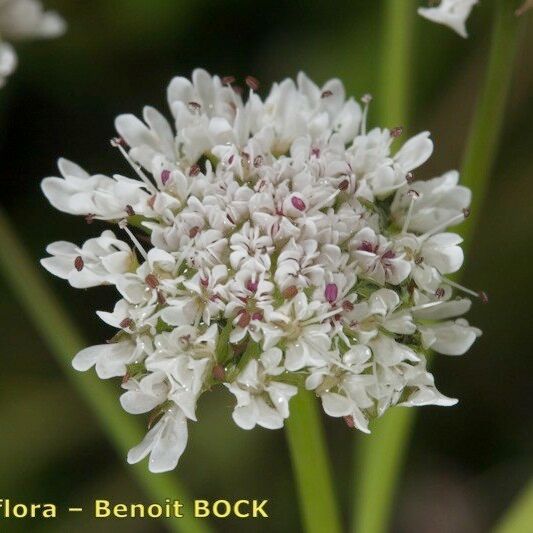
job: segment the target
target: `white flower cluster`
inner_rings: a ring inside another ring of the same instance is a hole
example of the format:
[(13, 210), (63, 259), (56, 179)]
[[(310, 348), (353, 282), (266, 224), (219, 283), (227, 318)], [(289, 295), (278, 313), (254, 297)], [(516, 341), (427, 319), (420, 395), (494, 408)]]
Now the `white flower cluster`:
[(16, 53), (10, 42), (15, 41), (38, 38), (49, 38), (58, 36), (65, 31), (65, 24), (62, 18), (56, 13), (52, 11), (44, 11), (42, 4), (39, 0), (0, 0), (0, 87), (4, 85), (8, 76), (15, 70), (17, 63)]
[(473, 8), (480, 0), (440, 0), (440, 2), (431, 2), (438, 4), (431, 7), (417, 9), (418, 13), (423, 17), (431, 21), (448, 26), (457, 33), (464, 38), (468, 37), (466, 29), (466, 22)]
[(397, 151), (392, 148), (402, 128), (366, 130), (369, 96), (363, 97), (364, 106), (348, 98), (340, 80), (332, 79), (320, 88), (303, 74), (274, 85), (264, 100), (257, 95), (258, 80), (248, 76), (249, 95), (244, 101), (232, 77), (220, 78), (196, 69), (191, 79), (173, 78), (167, 91), (175, 128), (156, 110), (146, 106), (142, 121), (130, 114), (117, 117), (116, 126), (120, 136), (112, 141), (135, 170), (137, 177), (91, 175), (71, 161), (59, 160), (62, 177), (48, 177), (42, 183), (43, 192), (55, 208), (93, 220), (116, 222), (132, 243), (132, 247), (108, 230), (80, 247), (67, 242), (55, 242), (46, 249), (52, 256), (41, 261), (45, 268), (79, 288), (112, 283), (121, 297), (112, 312), (98, 312), (100, 319), (119, 330), (109, 343), (81, 350), (72, 363), (77, 370), (95, 369), (100, 378), (123, 377), (122, 405), (128, 413), (150, 413), (151, 428), (142, 443), (131, 450), (127, 460), (135, 463), (150, 454), (149, 468), (156, 473), (174, 468), (187, 443), (187, 420), (196, 420), (195, 407), (201, 394), (222, 383), (236, 400), (232, 419), (242, 428), (280, 428), (289, 414), (289, 400), (302, 386), (317, 393), (325, 412), (367, 433), (370, 418), (381, 416), (390, 406), (451, 405), (456, 401), (439, 393), (425, 363), (429, 349), (448, 355), (463, 355), (481, 332), (459, 317), (469, 309), (471, 300), (456, 294), (454, 289), (478, 295), (443, 276), (458, 271), (464, 259), (459, 235), (444, 231), (467, 216), (471, 191), (459, 185), (455, 170), (427, 181), (414, 181), (413, 171), (429, 158), (434, 147), (427, 131), (412, 137)]

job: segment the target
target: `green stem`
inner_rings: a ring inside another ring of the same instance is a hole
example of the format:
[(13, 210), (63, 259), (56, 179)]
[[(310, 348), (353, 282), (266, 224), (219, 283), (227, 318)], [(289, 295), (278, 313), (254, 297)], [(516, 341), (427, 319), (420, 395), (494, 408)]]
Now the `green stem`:
[(511, 82), (517, 49), (525, 28), (526, 17), (517, 18), (514, 12), (515, 2), (508, 0), (495, 0), (493, 29), (486, 75), (471, 125), (462, 165), (461, 182), (472, 190), (471, 214), (461, 227), (461, 232), (465, 240), (465, 247), (468, 247), (481, 214), (481, 210), (486, 194), (492, 169), (498, 153), (498, 144), (504, 120), (507, 99)]
[(507, 511), (494, 530), (494, 533), (530, 533), (532, 528), (533, 520), (533, 481), (530, 481), (527, 486)]
[(301, 390), (291, 401), (291, 414), (286, 423), (287, 437), (298, 491), (300, 510), (303, 517), (304, 529), (307, 533), (340, 533), (342, 529), (333, 487), (324, 434), (321, 422), (317, 399), (309, 391)]
[[(17, 297), (20, 303), (51, 352), (55, 357), (78, 394), (84, 399), (92, 410), (105, 433), (123, 461), (129, 448), (139, 442), (145, 434), (142, 427), (132, 416), (125, 413), (119, 406), (115, 389), (111, 384), (101, 381), (93, 373), (82, 374), (75, 372), (71, 366), (72, 357), (86, 345), (69, 315), (64, 311), (53, 293), (47, 286), (32, 260), (28, 256), (17, 238), (4, 213), (0, 209), (0, 266), (9, 288)], [(184, 487), (175, 478), (172, 474), (157, 475), (149, 473), (144, 463), (127, 467), (153, 502), (164, 501), (165, 498), (178, 499), (184, 503), (184, 509), (191, 509), (190, 501), (186, 495)], [(184, 513), (185, 517), (166, 522), (170, 531), (193, 533), (206, 533), (210, 530), (206, 524)]]
[(381, 125), (387, 127), (406, 126), (409, 114), (411, 83), (411, 51), (413, 44), (413, 29), (416, 12), (416, 3), (412, 0), (385, 0), (384, 24), (382, 38), (381, 60), (379, 70), (377, 108)]
[[(489, 175), (495, 159), (498, 139), (502, 125), (506, 100), (512, 73), (521, 24), (514, 16), (511, 3), (497, 1), (495, 11), (490, 54), (485, 78), (467, 143), (462, 173), (462, 182), (471, 188), (473, 193), (473, 212), (468, 225), (463, 225), (462, 234), (465, 238), (465, 248), (469, 245), (473, 228), (486, 194)], [(406, 454), (415, 416), (415, 410), (394, 409), (375, 422), (370, 436), (362, 436), (356, 451), (354, 523), (353, 531), (369, 533), (383, 533), (388, 530), (394, 496)], [(408, 69), (398, 76), (398, 71), (405, 67), (407, 59), (385, 48), (381, 84), (386, 86), (384, 90), (390, 101), (383, 104), (381, 122), (401, 123), (407, 115)], [(388, 4), (387, 31), (394, 27), (398, 28), (406, 14), (399, 11), (409, 3), (390, 0)], [(403, 87), (396, 87), (397, 93), (403, 95), (403, 100), (393, 94), (393, 77), (388, 81), (388, 73), (394, 73), (396, 83), (401, 82)], [(409, 42), (412, 38), (410, 30), (398, 35), (394, 38)], [(407, 55), (411, 47), (405, 42), (399, 46)], [(397, 61), (397, 65), (389, 64)]]
[[(413, 422), (412, 413), (405, 409), (395, 409), (386, 414), (383, 418), (374, 421), (371, 435), (360, 435), (355, 448), (354, 475), (354, 503), (352, 531), (359, 533), (381, 533), (387, 530), (396, 486), (406, 452), (406, 446)], [(379, 121), (382, 125), (390, 127), (399, 125), (406, 126), (409, 118), (409, 96), (411, 89), (411, 64), (416, 6), (412, 0), (386, 0), (385, 5), (382, 54), (380, 63), (379, 82), (380, 91), (378, 101)]]

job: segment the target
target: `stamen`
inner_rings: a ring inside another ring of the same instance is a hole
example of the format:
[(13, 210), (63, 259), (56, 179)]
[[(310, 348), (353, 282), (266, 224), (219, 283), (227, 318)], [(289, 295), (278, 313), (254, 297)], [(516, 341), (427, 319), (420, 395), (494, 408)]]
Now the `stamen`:
[(354, 304), (348, 300), (344, 300), (342, 304), (342, 307), (344, 311), (352, 311), (354, 308)]
[(258, 167), (262, 166), (263, 162), (263, 157), (260, 155), (258, 155), (254, 158), (253, 163), (254, 167), (258, 168)]
[(258, 286), (258, 282), (250, 279), (250, 280), (247, 281), (245, 285), (246, 289), (250, 291), (255, 293), (257, 290)]
[(432, 235), (454, 224), (463, 220), (467, 217), (469, 213), (467, 210), (463, 210), (460, 214), (455, 215), (449, 219), (442, 222), (424, 234), (420, 236), (420, 240), (424, 240), (428, 238)]
[(161, 305), (165, 305), (166, 303), (166, 299), (162, 291), (157, 291), (157, 300), (160, 306)]
[(488, 295), (483, 291), (475, 291), (457, 283), (445, 277), (441, 277), (442, 281), (457, 289), (462, 291), (467, 294), (480, 299), (484, 303), (488, 303)]
[(355, 428), (355, 424), (353, 416), (349, 415), (345, 416), (343, 416), (343, 419), (347, 426), (351, 429)]
[(300, 198), (296, 196), (292, 196), (291, 198), (291, 202), (294, 207), (298, 210), (303, 212), (306, 208), (304, 201)]
[(133, 321), (131, 318), (127, 317), (126, 316), (119, 324), (119, 325), (122, 329), (126, 329), (131, 327), (133, 325)]
[(231, 75), (227, 76), (222, 77), (221, 81), (223, 85), (230, 85), (234, 83), (235, 81), (235, 77)]
[(333, 200), (340, 193), (340, 189), (338, 189), (334, 192), (323, 201), (320, 203), (313, 206), (312, 211), (318, 211), (321, 209)]
[(301, 323), (307, 324), (311, 324), (314, 322), (322, 322), (329, 318), (338, 314), (342, 312), (342, 308), (335, 308), (329, 312), (312, 318)]
[(201, 171), (201, 169), (199, 165), (197, 164), (195, 164), (191, 166), (189, 172), (189, 176), (197, 176)]
[(243, 328), (247, 327), (250, 323), (251, 319), (251, 314), (247, 311), (243, 311), (242, 313), (241, 311), (239, 318), (237, 322), (238, 326)]
[(251, 90), (255, 92), (259, 89), (260, 85), (260, 83), (256, 77), (249, 75), (244, 79), (246, 84)]
[(444, 288), (440, 287), (436, 289), (435, 293), (435, 297), (440, 299), (441, 298), (445, 295), (445, 291)]
[(125, 210), (128, 216), (134, 216), (135, 214), (135, 212), (132, 206), (128, 204), (127, 206), (126, 204)]
[(119, 220), (118, 226), (126, 232), (137, 249), (141, 255), (146, 261), (147, 259), (147, 254), (146, 252), (138, 240), (128, 227), (127, 225), (127, 221), (128, 220), (124, 219), (120, 221)]
[(372, 100), (372, 95), (368, 94), (365, 94), (361, 99), (364, 105), (364, 108), (362, 118), (361, 127), (361, 131), (363, 135), (366, 135), (367, 124), (367, 120), (369, 105)]
[(224, 367), (220, 364), (218, 364), (213, 367), (212, 371), (212, 375), (215, 380), (220, 381), (224, 381), (226, 376), (226, 373)]
[(188, 105), (189, 109), (194, 112), (199, 112), (201, 109), (201, 104), (197, 102), (193, 101), (189, 101), (187, 105)]
[(344, 179), (338, 186), (338, 189), (342, 191), (344, 191), (348, 189), (349, 185), (349, 181), (348, 179)]
[(447, 300), (437, 300), (439, 301), (435, 301), (420, 305), (411, 307), (409, 310), (410, 312), (428, 309), (445, 303), (449, 301)]
[(161, 181), (164, 187), (166, 185), (169, 180), (171, 176), (171, 172), (168, 170), (163, 170), (161, 173)]
[(84, 265), (84, 262), (82, 257), (81, 256), (77, 256), (74, 261), (74, 265), (75, 269), (79, 272), (83, 269)]
[(398, 126), (391, 129), (390, 132), (391, 137), (396, 138), (400, 137), (402, 135), (403, 131), (403, 127), (402, 126)]
[(159, 280), (152, 272), (145, 277), (145, 282), (148, 287), (152, 289), (156, 289), (159, 285)]
[(198, 233), (199, 233), (200, 229), (198, 226), (195, 226), (189, 230), (189, 237), (191, 238), (195, 238)]
[(325, 296), (327, 300), (330, 304), (336, 301), (336, 300), (338, 296), (338, 289), (337, 285), (333, 283), (330, 283), (326, 285), (325, 290)]
[(112, 146), (119, 146), (119, 145), (125, 148), (127, 148), (128, 145), (123, 137), (118, 136), (113, 138), (112, 138), (111, 142)]
[(407, 192), (407, 193), (411, 198), (411, 199), (408, 210), (402, 229), (402, 234), (406, 234), (410, 223), (415, 202), (419, 197), (420, 196), (418, 192), (412, 189)]
[(156, 193), (157, 191), (156, 187), (152, 183), (144, 173), (139, 165), (133, 161), (133, 160), (126, 151), (121, 143), (115, 139), (111, 139), (111, 145), (117, 148), (136, 173), (146, 185), (151, 192)]
[(292, 298), (298, 294), (298, 290), (296, 286), (290, 286), (285, 289), (282, 293), (283, 298), (287, 299), (291, 299)]
[(333, 92), (330, 90), (326, 90), (321, 93), (321, 97), (322, 99), (327, 98), (333, 95)]

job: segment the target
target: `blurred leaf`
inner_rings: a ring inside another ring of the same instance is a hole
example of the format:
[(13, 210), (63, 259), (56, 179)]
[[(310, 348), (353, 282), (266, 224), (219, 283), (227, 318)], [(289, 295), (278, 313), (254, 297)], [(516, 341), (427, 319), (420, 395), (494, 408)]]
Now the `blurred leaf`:
[(510, 506), (495, 529), (493, 533), (531, 533), (533, 526), (533, 481), (530, 481), (528, 485)]

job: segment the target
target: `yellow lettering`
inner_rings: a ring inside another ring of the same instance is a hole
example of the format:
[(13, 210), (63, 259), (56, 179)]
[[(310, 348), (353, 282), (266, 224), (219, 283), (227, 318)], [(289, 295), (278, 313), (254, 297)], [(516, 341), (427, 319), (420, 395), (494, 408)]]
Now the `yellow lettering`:
[[(224, 500), (216, 500), (213, 505), (212, 509), (215, 516), (219, 518), (226, 518), (231, 512), (231, 505), (228, 501)], [(219, 508), (221, 504), (225, 507), (225, 511), (221, 512), (220, 513)]]
[(113, 506), (113, 513), (114, 517), (120, 518), (124, 518), (128, 517), (128, 509), (126, 505), (124, 504), (117, 504)]
[(257, 517), (260, 515), (263, 517), (268, 518), (268, 514), (266, 512), (263, 508), (268, 502), (268, 500), (262, 500), (260, 504), (259, 505), (257, 500), (253, 500), (252, 515), (253, 517)]
[(42, 514), (43, 518), (55, 518), (57, 515), (57, 510), (55, 505), (53, 504), (44, 504), (43, 508), (43, 512)]
[(245, 505), (249, 506), (249, 501), (247, 500), (237, 500), (234, 505), (234, 514), (239, 518), (246, 518), (250, 516), (250, 512), (242, 513), (240, 512), (240, 508), (241, 504), (245, 504)]
[(152, 504), (148, 506), (147, 511), (148, 516), (152, 518), (157, 518), (161, 516), (163, 512), (161, 505), (157, 504)]
[(194, 516), (197, 517), (202, 518), (210, 516), (209, 503), (207, 500), (195, 500), (194, 503)]
[(108, 500), (95, 500), (95, 517), (98, 518), (104, 518), (109, 517), (111, 513), (109, 508), (110, 504)]

